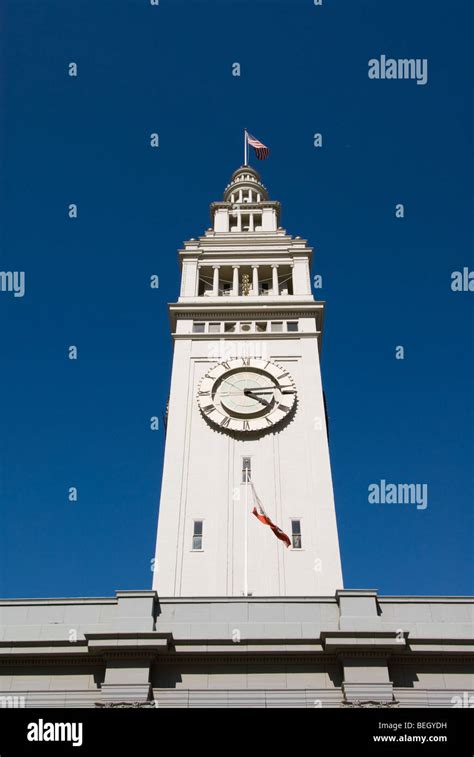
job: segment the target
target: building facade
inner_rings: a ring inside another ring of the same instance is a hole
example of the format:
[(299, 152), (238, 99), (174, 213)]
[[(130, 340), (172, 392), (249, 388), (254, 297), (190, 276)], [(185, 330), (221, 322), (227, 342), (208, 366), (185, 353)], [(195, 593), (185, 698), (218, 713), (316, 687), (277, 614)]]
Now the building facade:
[[(343, 589), (329, 457), (324, 401), (319, 364), (324, 304), (313, 299), (310, 283), (311, 250), (303, 239), (289, 237), (279, 225), (280, 204), (270, 201), (257, 173), (247, 165), (235, 172), (221, 202), (211, 205), (212, 226), (201, 239), (188, 241), (180, 252), (182, 275), (180, 298), (170, 308), (174, 355), (153, 591), (117, 591), (115, 597), (0, 600), (0, 707), (474, 707), (473, 599), (468, 597), (379, 597), (376, 591)], [(268, 518), (288, 535), (289, 546), (251, 513), (260, 502)]]
[(117, 592), (114, 598), (21, 599), (0, 601), (0, 706), (49, 707), (299, 707), (474, 707), (474, 641), (472, 637), (473, 598), (455, 597), (378, 597), (375, 591), (340, 590), (332, 597), (228, 597), (159, 598), (155, 591)]

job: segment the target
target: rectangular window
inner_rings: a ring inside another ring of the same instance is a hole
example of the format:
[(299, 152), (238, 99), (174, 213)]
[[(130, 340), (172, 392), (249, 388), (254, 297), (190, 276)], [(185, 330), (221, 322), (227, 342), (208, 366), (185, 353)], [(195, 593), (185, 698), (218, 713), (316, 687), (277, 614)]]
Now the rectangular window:
[(232, 322), (226, 322), (224, 326), (224, 331), (228, 333), (235, 332), (236, 328), (236, 324)]
[(221, 324), (219, 323), (209, 323), (208, 330), (209, 333), (219, 333)]
[(195, 520), (193, 526), (192, 550), (202, 550), (203, 548), (202, 544), (203, 544), (203, 520)]
[(264, 281), (260, 283), (259, 288), (259, 294), (262, 295), (268, 295), (271, 289), (271, 286), (269, 282)]
[(287, 322), (287, 328), (288, 332), (297, 332), (298, 330), (298, 322), (296, 321), (291, 321)]
[(193, 325), (193, 333), (204, 333), (205, 329), (205, 325), (204, 323), (194, 322)]
[(265, 332), (267, 329), (267, 323), (265, 322), (256, 322), (256, 331), (259, 332)]
[(251, 480), (251, 457), (242, 457), (242, 483), (244, 483)]
[(300, 520), (291, 520), (292, 540), (292, 545), (293, 549), (302, 549), (301, 524)]
[(282, 332), (283, 330), (283, 322), (272, 322), (271, 325), (271, 331), (274, 332)]

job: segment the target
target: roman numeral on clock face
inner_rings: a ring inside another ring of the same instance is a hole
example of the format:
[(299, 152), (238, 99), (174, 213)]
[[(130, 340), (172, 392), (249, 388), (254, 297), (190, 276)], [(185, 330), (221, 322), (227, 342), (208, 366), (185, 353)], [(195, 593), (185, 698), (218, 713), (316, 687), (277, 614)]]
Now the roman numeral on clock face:
[(281, 410), (285, 412), (285, 413), (290, 411), (291, 408), (285, 405), (281, 404), (277, 407)]
[(216, 408), (213, 407), (215, 406), (211, 404), (203, 407), (202, 408), (202, 412), (209, 414)]
[(228, 427), (230, 422), (230, 418), (228, 417), (224, 417), (222, 421), (219, 423), (220, 427)]
[(202, 390), (198, 392), (198, 396), (210, 396), (210, 391), (202, 391)]
[(222, 361), (221, 366), (227, 369), (230, 369), (230, 364), (227, 362), (223, 362)]
[(250, 365), (250, 358), (242, 358), (242, 365), (249, 367)]
[(243, 430), (245, 431), (249, 431), (250, 429), (250, 425), (248, 421), (246, 420), (244, 420), (243, 423)]

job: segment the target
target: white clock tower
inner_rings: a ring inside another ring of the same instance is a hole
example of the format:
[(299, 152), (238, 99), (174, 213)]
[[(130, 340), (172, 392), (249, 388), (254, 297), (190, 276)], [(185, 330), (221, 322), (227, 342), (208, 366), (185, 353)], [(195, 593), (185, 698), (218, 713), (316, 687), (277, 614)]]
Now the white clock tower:
[[(289, 236), (279, 225), (280, 203), (270, 200), (257, 172), (246, 164), (235, 171), (221, 201), (211, 204), (212, 227), (201, 238), (189, 240), (179, 252), (182, 274), (180, 298), (170, 308), (174, 353), (153, 587), (161, 597), (229, 596), (325, 596), (343, 588), (319, 358), (325, 305), (312, 297), (310, 278), (311, 249), (302, 238)], [(258, 497), (267, 517), (290, 537), (289, 547), (252, 513)]]

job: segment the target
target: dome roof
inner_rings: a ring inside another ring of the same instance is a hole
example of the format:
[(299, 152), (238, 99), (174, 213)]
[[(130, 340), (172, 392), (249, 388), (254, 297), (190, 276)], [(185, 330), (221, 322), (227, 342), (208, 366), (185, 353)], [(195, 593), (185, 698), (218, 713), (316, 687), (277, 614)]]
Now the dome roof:
[(265, 187), (261, 182), (258, 172), (253, 168), (249, 166), (240, 166), (232, 175), (230, 182), (225, 189), (224, 194), (224, 201), (226, 202), (230, 201), (231, 196), (236, 190), (245, 189), (252, 189), (261, 196), (261, 200), (268, 200), (268, 193)]

